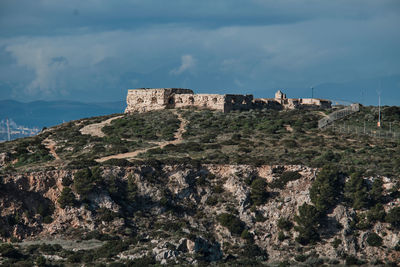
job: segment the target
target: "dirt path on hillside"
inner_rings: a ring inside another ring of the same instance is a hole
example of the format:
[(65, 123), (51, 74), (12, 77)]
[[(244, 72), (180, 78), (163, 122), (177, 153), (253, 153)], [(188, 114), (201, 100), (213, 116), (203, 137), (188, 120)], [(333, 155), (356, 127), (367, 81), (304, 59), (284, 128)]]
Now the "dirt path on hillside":
[(174, 137), (175, 139), (171, 141), (152, 142), (150, 143), (156, 145), (156, 147), (151, 147), (138, 150), (131, 152), (124, 153), (108, 156), (101, 158), (95, 160), (98, 162), (102, 162), (106, 161), (110, 159), (130, 159), (135, 158), (138, 154), (147, 152), (148, 150), (156, 148), (162, 148), (166, 146), (167, 145), (171, 144), (175, 145), (180, 143), (184, 140), (182, 136), (188, 123), (189, 122), (180, 115), (182, 114), (177, 113), (174, 109), (173, 113), (179, 117), (177, 118), (181, 121), (180, 126), (176, 132), (175, 131)]
[(104, 137), (105, 135), (102, 131), (101, 129), (105, 126), (110, 124), (113, 120), (123, 117), (123, 115), (120, 115), (106, 120), (99, 123), (95, 123), (93, 124), (87, 125), (80, 129), (81, 134), (85, 134), (100, 137)]
[(56, 142), (54, 140), (47, 138), (43, 140), (42, 144), (48, 149), (49, 149), (50, 154), (56, 159), (54, 160), (60, 160), (60, 158), (57, 154), (55, 150)]

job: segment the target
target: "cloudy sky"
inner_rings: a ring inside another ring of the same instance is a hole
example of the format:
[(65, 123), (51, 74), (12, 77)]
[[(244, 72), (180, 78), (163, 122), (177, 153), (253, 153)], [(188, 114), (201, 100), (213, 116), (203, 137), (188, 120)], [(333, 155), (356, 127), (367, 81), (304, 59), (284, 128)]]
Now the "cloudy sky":
[(1, 0), (0, 5), (0, 99), (13, 99), (26, 101), (63, 99), (83, 101), (116, 101), (124, 99), (128, 88), (154, 87), (180, 87), (191, 88), (200, 93), (251, 93), (258, 97), (270, 97), (276, 89), (286, 89), (289, 96), (310, 96), (310, 87), (315, 87), (315, 96), (372, 102), (379, 90), (387, 103), (400, 105), (400, 0), (337, 0), (333, 1), (299, 0), (204, 0), (200, 1), (178, 0), (144, 0), (140, 1), (72, 0), (63, 1), (45, 0)]

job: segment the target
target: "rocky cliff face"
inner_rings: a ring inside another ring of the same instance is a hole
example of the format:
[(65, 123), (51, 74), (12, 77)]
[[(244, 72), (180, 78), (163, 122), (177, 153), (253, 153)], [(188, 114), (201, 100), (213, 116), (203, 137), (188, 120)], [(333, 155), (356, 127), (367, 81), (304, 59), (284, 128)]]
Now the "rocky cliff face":
[[(318, 170), (303, 166), (264, 166), (256, 167), (244, 165), (155, 166), (116, 167), (101, 167), (95, 171), (100, 173), (96, 179), (87, 179), (85, 184), (77, 180), (77, 170), (58, 170), (19, 174), (8, 174), (1, 177), (0, 191), (1, 233), (3, 240), (18, 239), (22, 240), (37, 239), (81, 239), (108, 235), (135, 239), (136, 243), (115, 257), (122, 259), (137, 259), (150, 252), (157, 261), (163, 263), (175, 262), (194, 263), (200, 261), (226, 261), (244, 255), (268, 262), (280, 262), (284, 259), (288, 261), (312, 263), (341, 263), (349, 254), (368, 263), (375, 261), (399, 261), (399, 252), (393, 249), (400, 239), (398, 230), (383, 222), (376, 222), (371, 229), (354, 231), (354, 222), (358, 215), (353, 209), (340, 203), (334, 207), (320, 224), (318, 230), (322, 240), (314, 244), (303, 246), (295, 241), (298, 234), (291, 226), (300, 206), (311, 202), (309, 190)], [(255, 206), (251, 183), (257, 178), (266, 181), (268, 186), (262, 189), (268, 192), (268, 197), (264, 203)], [(299, 177), (279, 187), (271, 187), (284, 172), (299, 173)], [(369, 246), (366, 239), (371, 232), (378, 233), (382, 239), (382, 246)], [(74, 200), (61, 205), (59, 200), (65, 188), (71, 188)], [(389, 194), (395, 184), (391, 179), (384, 178), (384, 194)], [(400, 204), (399, 199), (392, 199), (383, 206), (386, 211)], [(241, 234), (230, 226), (233, 218), (237, 221)], [(230, 214), (231, 221), (223, 222), (221, 214)], [(288, 222), (289, 227), (282, 227), (279, 222), (284, 220)]]

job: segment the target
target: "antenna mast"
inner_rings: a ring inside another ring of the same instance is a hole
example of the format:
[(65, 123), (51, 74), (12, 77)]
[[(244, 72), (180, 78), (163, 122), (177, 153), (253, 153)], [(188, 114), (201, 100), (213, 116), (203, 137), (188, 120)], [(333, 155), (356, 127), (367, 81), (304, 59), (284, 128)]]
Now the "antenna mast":
[(379, 91), (378, 101), (379, 107), (378, 105), (378, 110), (379, 114), (378, 117), (379, 121), (378, 119), (378, 125), (376, 126), (381, 127), (381, 102), (380, 93)]
[(380, 127), (381, 127), (381, 80), (379, 80), (379, 84), (378, 99), (378, 110), (379, 114), (378, 117), (378, 121), (377, 126)]

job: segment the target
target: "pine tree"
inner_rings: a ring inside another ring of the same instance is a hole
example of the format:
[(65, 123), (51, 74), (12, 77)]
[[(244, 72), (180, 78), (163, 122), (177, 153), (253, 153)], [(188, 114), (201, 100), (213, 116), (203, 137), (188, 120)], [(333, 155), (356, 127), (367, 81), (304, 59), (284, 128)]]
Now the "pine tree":
[(365, 181), (359, 172), (354, 172), (350, 177), (348, 181), (346, 182), (344, 191), (344, 195), (347, 202), (355, 209), (359, 209), (364, 208), (368, 206), (368, 196), (367, 192), (368, 190), (367, 185)]
[(372, 187), (369, 193), (372, 206), (373, 205), (378, 204), (382, 202), (383, 194), (383, 182), (381, 178), (379, 177), (373, 181)]
[(296, 240), (301, 244), (304, 245), (318, 241), (320, 238), (317, 230), (319, 226), (320, 213), (313, 205), (309, 205), (305, 203), (301, 206), (300, 206), (298, 211), (298, 215), (296, 215), (294, 219), (298, 226), (295, 226), (295, 230), (299, 232), (299, 235)]
[(75, 196), (72, 191), (71, 188), (67, 187), (64, 187), (59, 198), (58, 197), (58, 202), (60, 206), (60, 207), (64, 209), (67, 206), (74, 206), (76, 202)]
[(260, 205), (264, 204), (267, 200), (269, 195), (267, 191), (266, 190), (267, 183), (266, 182), (263, 178), (257, 178), (252, 182), (251, 187), (251, 193), (250, 197), (252, 201), (255, 205)]
[(131, 202), (135, 202), (137, 195), (137, 193), (138, 189), (134, 179), (132, 175), (131, 174), (128, 178), (126, 193), (126, 199)]
[(336, 204), (341, 191), (342, 185), (340, 179), (340, 173), (335, 167), (331, 166), (325, 166), (320, 172), (310, 188), (310, 196), (311, 200), (315, 205), (316, 209), (321, 212), (325, 212)]

